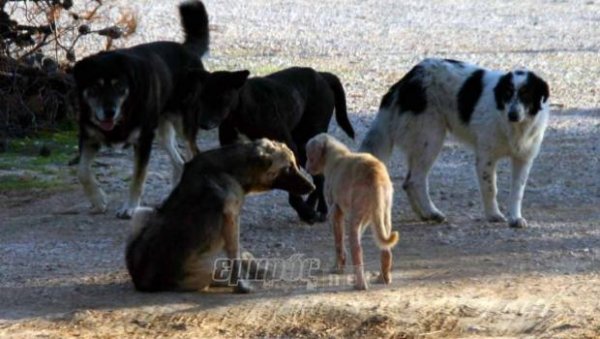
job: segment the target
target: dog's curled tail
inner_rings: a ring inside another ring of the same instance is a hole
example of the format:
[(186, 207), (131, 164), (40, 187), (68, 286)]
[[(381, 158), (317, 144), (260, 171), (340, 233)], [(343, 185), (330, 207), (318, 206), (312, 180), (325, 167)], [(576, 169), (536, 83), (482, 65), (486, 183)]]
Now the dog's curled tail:
[(197, 55), (202, 56), (209, 50), (209, 21), (208, 14), (203, 3), (196, 0), (190, 0), (180, 4), (179, 9), (182, 24), (185, 36), (184, 45)]
[(391, 209), (393, 197), (393, 188), (388, 189), (378, 189), (378, 207), (375, 214), (372, 226), (375, 240), (380, 249), (390, 249), (396, 245), (399, 240), (399, 232), (392, 230), (391, 213)]
[(383, 230), (379, 227), (377, 227), (376, 233), (376, 241), (378, 245), (379, 248), (384, 249), (390, 249), (394, 247), (397, 243), (399, 240), (399, 232), (395, 231), (391, 232), (389, 236), (390, 237), (385, 238), (387, 237), (383, 234)]
[(350, 138), (354, 139), (355, 133), (350, 121), (349, 120), (347, 112), (345, 93), (343, 86), (339, 78), (335, 75), (331, 73), (325, 72), (318, 73), (325, 79), (334, 93), (335, 107), (335, 112), (336, 120), (338, 124)]

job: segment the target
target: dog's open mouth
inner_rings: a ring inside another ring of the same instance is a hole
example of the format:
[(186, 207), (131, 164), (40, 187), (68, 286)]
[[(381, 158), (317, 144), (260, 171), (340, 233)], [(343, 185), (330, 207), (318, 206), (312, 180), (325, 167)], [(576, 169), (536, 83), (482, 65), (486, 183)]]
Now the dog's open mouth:
[(107, 131), (111, 131), (114, 127), (116, 125), (114, 120), (113, 119), (109, 119), (109, 120), (100, 121), (99, 120), (98, 125), (102, 130)]

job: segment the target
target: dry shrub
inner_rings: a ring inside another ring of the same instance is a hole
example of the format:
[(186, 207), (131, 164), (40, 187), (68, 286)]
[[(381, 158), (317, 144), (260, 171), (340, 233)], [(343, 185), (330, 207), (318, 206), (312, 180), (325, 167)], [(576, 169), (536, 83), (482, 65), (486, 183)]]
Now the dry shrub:
[[(76, 97), (74, 93), (74, 83), (70, 71), (77, 58), (77, 51), (96, 52), (103, 49), (107, 50), (115, 47), (115, 41), (129, 36), (135, 32), (137, 27), (137, 18), (131, 10), (107, 4), (100, 0), (82, 0), (78, 1), (66, 0), (0, 0), (0, 139), (8, 137), (28, 135), (42, 129), (51, 129), (65, 121), (75, 121), (77, 109)], [(80, 46), (83, 40), (84, 49)]]

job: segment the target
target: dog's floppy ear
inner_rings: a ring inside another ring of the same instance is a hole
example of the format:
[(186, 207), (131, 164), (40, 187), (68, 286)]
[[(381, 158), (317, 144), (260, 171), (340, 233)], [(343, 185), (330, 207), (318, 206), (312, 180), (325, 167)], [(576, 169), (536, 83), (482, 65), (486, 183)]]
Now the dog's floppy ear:
[(89, 57), (88, 57), (81, 60), (76, 63), (73, 69), (73, 74), (75, 81), (78, 86), (84, 85), (87, 79), (86, 78), (91, 74), (90, 70), (94, 69), (94, 64), (93, 60)]
[(506, 104), (512, 97), (514, 93), (513, 76), (511, 71), (500, 78), (497, 84), (494, 89), (494, 92), (496, 104), (498, 110), (504, 110)]
[(533, 100), (530, 111), (530, 114), (533, 115), (537, 114), (537, 112), (541, 110), (541, 104), (547, 102), (549, 95), (549, 87), (547, 83), (533, 72), (529, 72), (527, 79), (527, 85), (531, 91), (533, 95)]
[(322, 147), (321, 143), (318, 140), (314, 139), (310, 140), (306, 147), (307, 157), (308, 159), (320, 161), (322, 160)]
[(257, 151), (252, 158), (252, 161), (260, 168), (264, 171), (268, 170), (272, 165), (273, 163), (273, 157), (262, 149), (258, 149)]

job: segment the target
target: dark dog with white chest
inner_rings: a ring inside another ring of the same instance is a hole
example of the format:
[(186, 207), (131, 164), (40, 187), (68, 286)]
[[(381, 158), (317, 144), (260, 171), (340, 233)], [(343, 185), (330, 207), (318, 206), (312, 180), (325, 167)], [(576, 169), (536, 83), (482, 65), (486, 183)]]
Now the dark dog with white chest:
[(394, 144), (399, 144), (405, 153), (409, 169), (403, 187), (407, 193), (413, 210), (424, 220), (444, 221), (445, 217), (433, 204), (428, 194), (428, 173), (441, 149), (448, 131), (473, 148), (476, 156), (476, 168), (486, 219), (493, 222), (506, 221), (496, 202), (496, 162), (503, 157), (510, 157), (512, 164), (512, 181), (508, 211), (508, 222), (511, 227), (526, 227), (526, 221), (521, 214), (521, 204), (530, 169), (542, 143), (549, 115), (549, 88), (547, 83), (533, 72), (526, 70), (518, 70), (507, 72), (491, 70), (455, 60), (441, 59), (426, 59), (415, 66), (399, 81), (389, 89), (383, 98), (376, 118), (361, 146), (361, 150), (372, 153), (384, 161), (390, 157)]
[[(219, 128), (219, 138), (222, 145), (234, 142), (240, 132), (251, 139), (264, 137), (283, 142), (293, 151), (301, 166), (305, 166), (306, 158), (305, 145), (309, 139), (320, 133), (327, 132), (334, 109), (337, 122), (347, 135), (353, 138), (354, 132), (347, 115), (344, 89), (338, 77), (330, 73), (316, 71), (310, 68), (293, 67), (264, 76), (247, 79), (249, 73), (245, 71), (233, 72), (212, 72), (203, 81), (206, 91), (198, 98), (201, 103), (202, 114), (214, 121), (222, 121)], [(312, 176), (317, 189), (304, 202), (301, 196), (291, 193), (288, 200), (301, 219), (309, 223), (324, 220), (327, 210), (323, 194), (323, 176)]]
[(118, 213), (119, 217), (129, 218), (140, 202), (153, 140), (157, 131), (173, 165), (173, 182), (178, 181), (184, 161), (176, 147), (175, 126), (181, 133), (192, 134), (187, 126), (201, 126), (206, 125), (193, 99), (200, 87), (201, 78), (204, 71), (201, 56), (208, 50), (209, 38), (208, 17), (204, 5), (198, 1), (190, 1), (180, 5), (182, 24), (186, 36), (185, 43), (165, 41), (142, 44), (129, 48), (99, 53), (82, 59), (73, 68), (80, 101), (79, 135), (80, 158), (78, 176), (92, 205), (92, 212), (100, 213), (106, 211), (107, 203), (105, 195), (91, 172), (91, 164), (102, 144), (133, 144), (135, 153), (134, 172), (128, 199)]
[(174, 290), (182, 291), (201, 290), (212, 284), (215, 261), (224, 249), (232, 265), (229, 283), (239, 292), (248, 292), (249, 288), (240, 277), (239, 216), (246, 194), (262, 192), (273, 189), (281, 189), (296, 194), (307, 194), (315, 188), (312, 184), (299, 170), (293, 154), (284, 144), (263, 139), (254, 142), (238, 143), (198, 154), (192, 161), (186, 163), (181, 180), (161, 206), (155, 209), (141, 208), (136, 210), (132, 222), (134, 230), (128, 242), (126, 252), (126, 264), (137, 290), (148, 292)]

